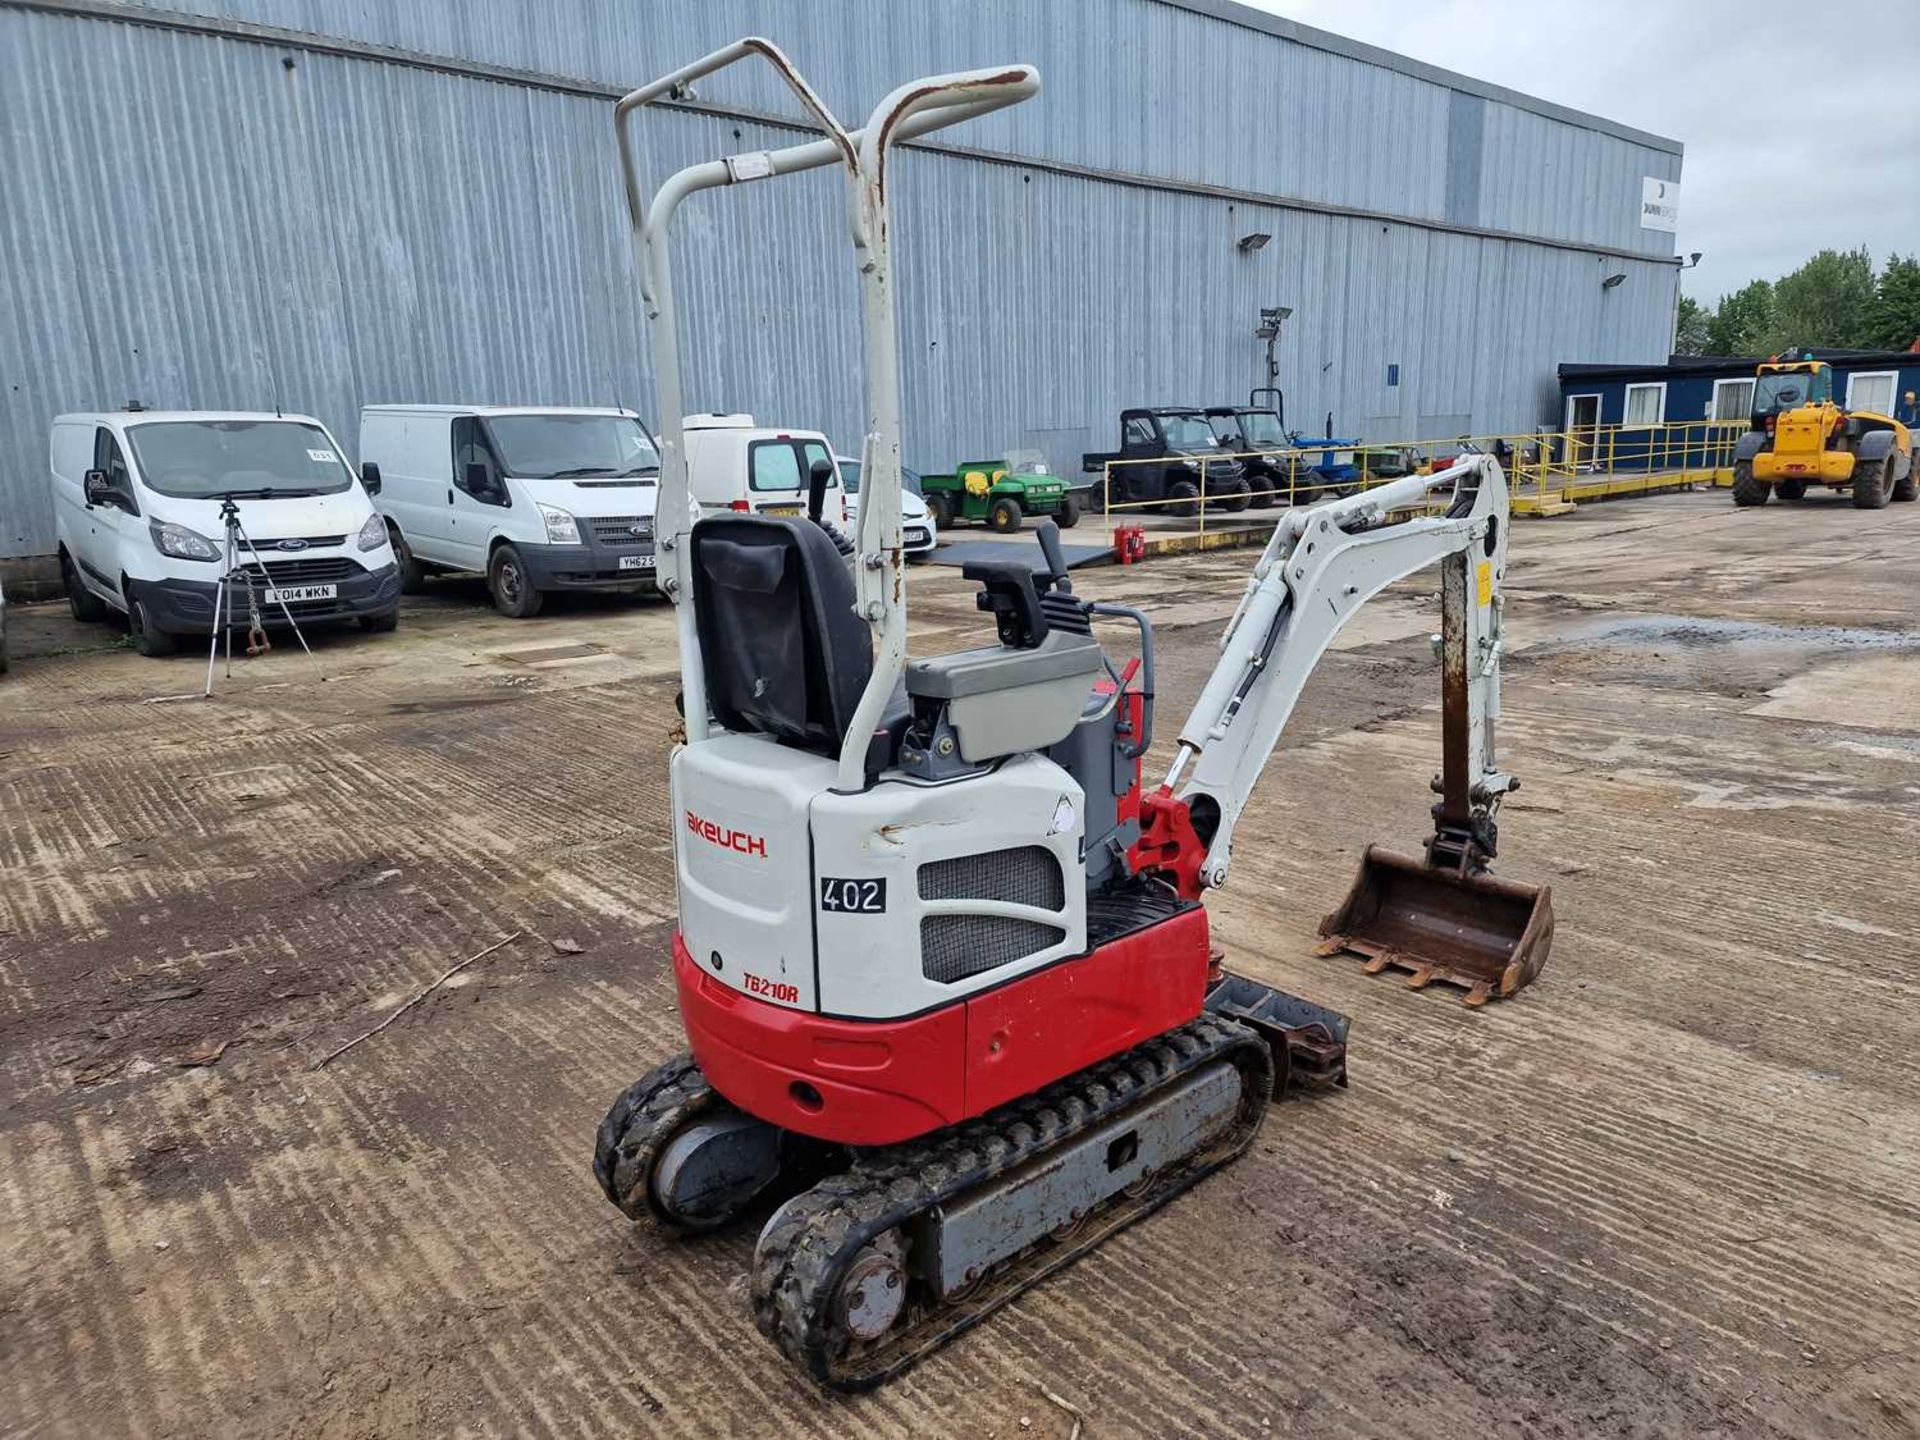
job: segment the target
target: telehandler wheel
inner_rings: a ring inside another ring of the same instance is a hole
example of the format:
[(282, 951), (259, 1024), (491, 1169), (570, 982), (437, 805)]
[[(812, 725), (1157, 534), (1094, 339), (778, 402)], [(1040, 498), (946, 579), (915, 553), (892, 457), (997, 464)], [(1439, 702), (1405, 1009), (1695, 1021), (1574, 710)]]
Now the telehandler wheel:
[(989, 528), (997, 533), (1008, 534), (1018, 532), (1023, 526), (1023, 514), (1019, 501), (1003, 496), (992, 501), (988, 512), (987, 521)]
[(1732, 496), (1735, 504), (1742, 507), (1759, 506), (1767, 503), (1771, 487), (1765, 482), (1754, 479), (1751, 461), (1737, 461), (1733, 468)]
[(1853, 477), (1852, 500), (1855, 509), (1882, 509), (1889, 500), (1888, 468), (1891, 462), (1887, 457), (1872, 461), (1857, 461)]
[(1181, 518), (1190, 518), (1199, 513), (1198, 489), (1191, 481), (1174, 481), (1166, 487), (1166, 513)]
[[(1920, 498), (1920, 481), (1916, 481), (1910, 456), (1907, 472), (1893, 483), (1890, 499), (1897, 502), (1912, 502)], [(1895, 463), (1896, 457), (1890, 457), (1889, 463)]]
[(1784, 501), (1797, 501), (1804, 498), (1806, 491), (1806, 482), (1802, 480), (1780, 480), (1775, 487), (1778, 495)]

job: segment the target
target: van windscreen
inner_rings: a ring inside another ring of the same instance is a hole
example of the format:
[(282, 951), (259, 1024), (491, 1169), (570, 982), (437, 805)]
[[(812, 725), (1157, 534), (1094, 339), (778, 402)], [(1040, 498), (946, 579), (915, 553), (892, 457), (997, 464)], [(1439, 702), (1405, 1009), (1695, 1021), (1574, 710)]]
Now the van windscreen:
[(228, 494), (283, 497), (340, 493), (352, 485), (352, 472), (323, 429), (302, 422), (281, 420), (205, 420), (144, 422), (127, 428), (143, 483), (156, 493), (183, 498), (210, 498)]
[(651, 484), (659, 472), (660, 459), (652, 438), (640, 423), (630, 416), (595, 414), (526, 414), (489, 416), (485, 422), (507, 474), (525, 480), (596, 478), (642, 479)]

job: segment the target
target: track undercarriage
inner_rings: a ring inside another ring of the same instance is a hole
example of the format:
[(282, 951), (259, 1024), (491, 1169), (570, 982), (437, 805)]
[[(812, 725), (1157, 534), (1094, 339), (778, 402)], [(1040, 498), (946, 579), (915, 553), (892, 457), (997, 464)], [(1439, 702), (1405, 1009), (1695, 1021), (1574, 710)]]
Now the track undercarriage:
[(683, 1232), (717, 1229), (786, 1194), (760, 1232), (750, 1281), (756, 1324), (791, 1359), (823, 1387), (857, 1392), (884, 1382), (1244, 1152), (1291, 1073), (1297, 1086), (1344, 1082), (1345, 1021), (1323, 1011), (1282, 1032), (1245, 1012), (1250, 983), (1234, 978), (1214, 992), (1221, 1009), (973, 1120), (897, 1145), (855, 1150), (793, 1136), (742, 1114), (710, 1088), (690, 1055), (678, 1056), (633, 1085), (614, 1104), (599, 1132), (594, 1169), (605, 1193), (626, 1213)]

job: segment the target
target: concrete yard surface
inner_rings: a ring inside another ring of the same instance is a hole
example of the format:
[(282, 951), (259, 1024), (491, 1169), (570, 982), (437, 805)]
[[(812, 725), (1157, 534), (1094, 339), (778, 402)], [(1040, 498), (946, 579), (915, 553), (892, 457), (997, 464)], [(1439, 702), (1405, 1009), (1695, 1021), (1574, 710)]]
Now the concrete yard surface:
[[(1619, 502), (1514, 529), (1502, 747), (1524, 787), (1501, 815), (1501, 876), (1552, 885), (1559, 938), (1537, 985), (1483, 1011), (1310, 952), (1369, 840), (1418, 847), (1438, 753), (1435, 575), (1391, 590), (1323, 662), (1239, 834), (1232, 883), (1209, 902), (1231, 966), (1352, 1014), (1352, 1088), (1275, 1107), (1251, 1153), (872, 1397), (823, 1399), (755, 1331), (745, 1296), (752, 1230), (678, 1242), (632, 1226), (603, 1200), (588, 1170), (594, 1127), (619, 1089), (681, 1046), (667, 959), (675, 900), (666, 773), (677, 683), (670, 614), (657, 601), (574, 600), (529, 623), (494, 616), (470, 581), (437, 583), (389, 637), (323, 636), (313, 665), (287, 642), (198, 701), (201, 661), (151, 662), (50, 606), (19, 607), (0, 706), (0, 1433), (10, 1436), (1069, 1436), (1079, 1408), (1085, 1436), (1920, 1436), (1920, 505), (1864, 513), (1830, 502), (1738, 511), (1717, 491)], [(1231, 550), (1078, 573), (1075, 587), (1161, 615), (1161, 766), (1254, 556)], [(982, 642), (990, 630), (956, 571), (922, 566), (910, 579), (917, 653)], [(381, 1031), (315, 1069), (462, 960), (513, 935)]]

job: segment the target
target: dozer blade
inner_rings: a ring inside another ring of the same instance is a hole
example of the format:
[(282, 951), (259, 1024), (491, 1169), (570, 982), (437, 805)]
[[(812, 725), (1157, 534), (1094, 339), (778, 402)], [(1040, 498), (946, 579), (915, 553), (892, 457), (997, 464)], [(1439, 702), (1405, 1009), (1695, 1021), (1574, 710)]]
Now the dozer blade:
[(1555, 930), (1550, 889), (1500, 880), (1489, 875), (1463, 876), (1375, 846), (1368, 846), (1352, 888), (1342, 906), (1321, 923), (1319, 955), (1349, 952), (1368, 957), (1367, 972), (1374, 975), (1390, 967), (1408, 971), (1412, 989), (1439, 980), (1466, 988), (1465, 1004), (1478, 1007), (1491, 998), (1511, 996), (1533, 980), (1546, 962)]

